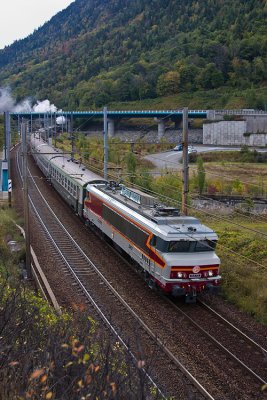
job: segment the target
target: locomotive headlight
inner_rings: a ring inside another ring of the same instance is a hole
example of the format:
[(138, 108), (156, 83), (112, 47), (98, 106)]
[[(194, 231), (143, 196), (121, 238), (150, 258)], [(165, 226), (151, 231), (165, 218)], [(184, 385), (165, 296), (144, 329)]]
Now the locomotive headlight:
[(208, 275), (209, 277), (213, 276), (213, 271), (211, 270), (208, 271)]
[(182, 278), (183, 277), (183, 273), (182, 272), (178, 272), (177, 275), (178, 278)]

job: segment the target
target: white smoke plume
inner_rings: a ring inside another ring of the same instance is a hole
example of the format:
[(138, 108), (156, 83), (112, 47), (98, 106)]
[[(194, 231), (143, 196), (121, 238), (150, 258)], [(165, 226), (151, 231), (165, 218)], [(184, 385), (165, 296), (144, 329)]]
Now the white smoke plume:
[(13, 110), (15, 106), (15, 102), (11, 95), (11, 93), (10, 89), (6, 88), (0, 88), (0, 112), (10, 111)]
[(59, 111), (55, 105), (51, 104), (49, 100), (39, 101), (38, 100), (36, 104), (32, 105), (32, 102), (30, 98), (24, 100), (17, 104), (12, 95), (10, 88), (6, 87), (4, 88), (0, 88), (0, 113), (9, 111), (10, 112), (41, 112), (39, 113), (48, 112), (54, 112)]
[(49, 100), (45, 99), (47, 100), (41, 101), (37, 101), (37, 105), (36, 103), (32, 108), (32, 111), (37, 112), (43, 113), (44, 112), (55, 112), (57, 111), (57, 107), (53, 104), (51, 104)]
[(60, 116), (56, 118), (56, 122), (58, 125), (62, 125), (65, 124), (66, 120), (67, 119), (63, 116)]

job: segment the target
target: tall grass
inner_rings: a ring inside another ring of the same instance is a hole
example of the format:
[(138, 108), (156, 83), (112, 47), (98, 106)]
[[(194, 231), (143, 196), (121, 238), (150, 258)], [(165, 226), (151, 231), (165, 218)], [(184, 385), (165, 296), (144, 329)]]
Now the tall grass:
[[(217, 248), (217, 253), (221, 260), (222, 288), (222, 295), (229, 301), (235, 304), (244, 311), (252, 315), (259, 321), (267, 325), (267, 288), (266, 284), (267, 278), (267, 236), (267, 219), (261, 218), (250, 220), (244, 217), (231, 215), (229, 221), (223, 221), (218, 218), (205, 217), (201, 217), (202, 222), (206, 222), (208, 226), (212, 226), (219, 236), (219, 240)], [(242, 228), (243, 226), (249, 229), (258, 230), (264, 234), (257, 234), (251, 231)], [(237, 226), (231, 225), (233, 221)]]
[[(19, 260), (24, 257), (24, 240), (21, 236), (18, 229), (15, 224), (16, 215), (14, 210), (8, 209), (0, 209), (0, 276), (11, 275), (15, 276), (19, 273), (18, 266)], [(15, 240), (19, 245), (21, 249), (20, 251), (12, 253), (8, 244), (11, 240)]]

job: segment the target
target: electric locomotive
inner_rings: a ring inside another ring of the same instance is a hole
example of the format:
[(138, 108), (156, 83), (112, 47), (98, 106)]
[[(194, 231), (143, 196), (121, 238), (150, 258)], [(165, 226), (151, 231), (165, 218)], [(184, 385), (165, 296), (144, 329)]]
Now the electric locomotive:
[(191, 302), (195, 301), (197, 294), (206, 290), (215, 291), (219, 286), (221, 278), (219, 271), (220, 261), (215, 252), (216, 245), (218, 238), (214, 231), (201, 223), (194, 217), (181, 215), (178, 209), (161, 204), (157, 198), (135, 189), (129, 188), (112, 181), (107, 183), (102, 177), (87, 169), (79, 162), (71, 158), (71, 154), (65, 154), (35, 135), (31, 135), (31, 142), (32, 154), (43, 173), (63, 198), (72, 208), (87, 224), (91, 224), (102, 232), (123, 251), (130, 257), (137, 269), (141, 271), (150, 287), (157, 288), (166, 293), (175, 296), (186, 296), (186, 301)]
[(219, 272), (220, 261), (215, 252), (216, 245), (218, 238), (213, 230), (200, 223), (198, 219), (190, 216), (182, 216), (178, 209), (160, 204), (156, 198), (140, 191), (111, 182), (111, 184), (100, 185), (88, 184), (86, 190), (86, 197), (84, 203), (84, 218), (97, 227), (118, 246), (131, 257), (138, 269), (142, 271), (150, 287), (159, 287), (163, 292), (176, 296), (185, 295), (188, 302), (195, 301), (197, 294), (205, 290), (215, 291), (218, 287), (221, 279)]

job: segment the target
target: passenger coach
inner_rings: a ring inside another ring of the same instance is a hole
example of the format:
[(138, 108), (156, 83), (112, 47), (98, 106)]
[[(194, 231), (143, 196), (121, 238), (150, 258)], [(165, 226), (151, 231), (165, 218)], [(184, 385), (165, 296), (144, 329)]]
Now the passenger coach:
[(63, 153), (40, 138), (38, 134), (34, 134), (31, 138), (31, 152), (37, 164), (43, 173), (63, 198), (81, 218), (83, 215), (83, 204), (88, 183), (94, 184), (99, 183), (106, 183), (106, 181), (101, 177), (93, 172), (88, 170), (80, 163), (77, 160), (71, 159), (71, 153)]

